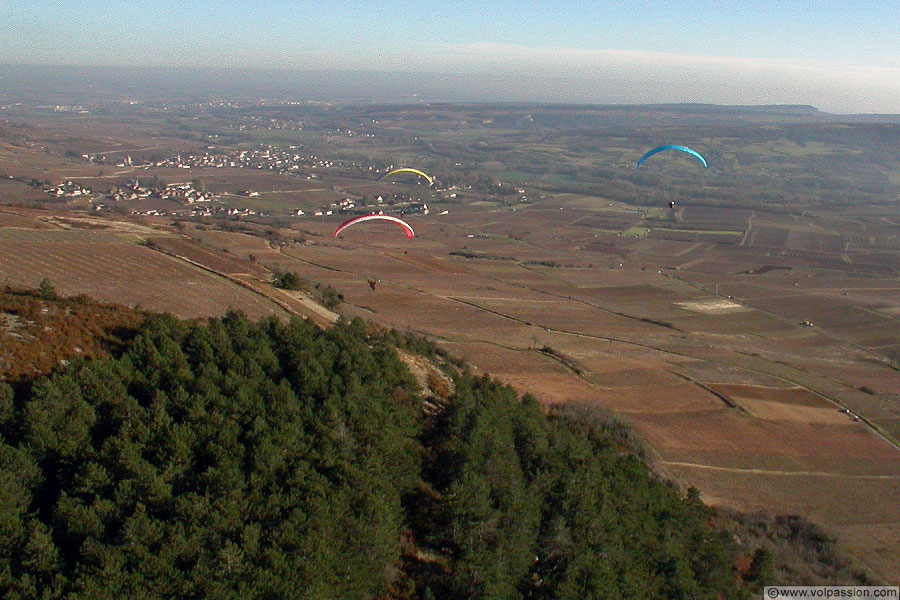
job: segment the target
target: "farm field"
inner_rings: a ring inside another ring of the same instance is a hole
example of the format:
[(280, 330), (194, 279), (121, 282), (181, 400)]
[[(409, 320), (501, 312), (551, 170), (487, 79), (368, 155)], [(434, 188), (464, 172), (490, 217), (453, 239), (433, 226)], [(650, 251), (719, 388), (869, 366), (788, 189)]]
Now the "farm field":
[[(533, 395), (546, 406), (573, 404), (608, 410), (633, 425), (650, 447), (653, 468), (716, 505), (808, 516), (834, 534), (865, 564), (885, 578), (900, 568), (900, 426), (900, 210), (870, 190), (882, 188), (855, 179), (856, 162), (844, 167), (835, 157), (842, 133), (828, 126), (730, 130), (721, 116), (698, 132), (665, 118), (646, 124), (634, 115), (580, 109), (568, 115), (530, 106), (542, 133), (515, 125), (520, 108), (496, 108), (498, 123), (477, 117), (473, 108), (396, 108), (381, 115), (375, 138), (342, 138), (333, 121), (342, 109), (327, 107), (302, 131), (222, 128), (220, 113), (117, 124), (97, 134), (100, 119), (67, 117), (34, 131), (12, 125), (0, 153), (0, 241), (0, 284), (35, 287), (46, 277), (62, 295), (89, 294), (95, 298), (198, 319), (237, 308), (253, 318), (300, 314), (327, 326), (338, 314), (420, 334), (472, 366)], [(98, 210), (96, 200), (54, 204), (29, 177), (56, 184), (65, 177), (100, 190), (138, 178), (198, 183), (219, 196), (222, 207), (258, 210), (254, 217), (138, 218), (128, 212), (140, 204)], [(319, 167), (313, 180), (262, 169), (116, 167), (79, 161), (81, 151), (116, 156), (206, 152), (214, 133), (228, 150), (304, 144), (304, 152), (346, 161), (333, 174)], [(430, 211), (405, 216), (417, 235), (409, 241), (392, 226), (361, 224), (332, 239), (332, 231), (349, 215), (311, 216), (335, 201), (392, 194), (427, 201)], [(652, 134), (698, 136), (716, 160), (703, 175), (684, 172), (684, 165), (635, 171), (636, 141)], [(423, 164), (439, 175), (436, 186), (376, 184), (363, 160)], [(343, 299), (334, 312), (315, 306), (307, 292), (276, 290), (269, 281), (275, 271), (297, 273), (311, 291), (329, 286)], [(822, 204), (804, 182), (815, 172), (837, 190)], [(618, 128), (580, 137), (585, 121)], [(877, 142), (887, 156), (896, 149), (887, 134)], [(423, 122), (410, 129), (406, 114), (421, 114)], [(631, 122), (644, 123), (641, 135), (626, 131)], [(345, 122), (357, 127), (355, 108)], [(865, 136), (846, 143), (865, 147)]]
[(220, 314), (231, 308), (242, 311), (254, 318), (285, 314), (278, 306), (239, 286), (203, 270), (137, 244), (138, 239), (135, 235), (83, 230), (74, 231), (45, 229), (36, 230), (0, 228), (0, 284), (34, 288), (45, 278), (51, 282), (60, 294), (67, 296), (85, 294), (102, 301), (141, 307), (146, 310), (171, 313), (182, 318), (200, 318)]
[[(464, 217), (442, 231), (417, 222), (425, 239), (421, 247), (374, 228), (343, 240), (286, 247), (281, 265), (313, 280), (328, 282), (345, 295), (345, 314), (356, 314), (393, 327), (419, 331), (486, 372), (538, 397), (544, 404), (575, 403), (605, 406), (632, 422), (657, 453), (660, 468), (686, 484), (697, 485), (707, 500), (731, 506), (807, 514), (835, 532), (854, 532), (842, 539), (871, 567), (884, 573), (898, 566), (896, 544), (886, 538), (874, 545), (860, 533), (893, 523), (900, 514), (900, 451), (840, 408), (868, 417), (893, 440), (900, 436), (897, 402), (887, 396), (892, 388), (900, 389), (900, 373), (856, 346), (862, 330), (849, 337), (852, 327), (896, 325), (890, 316), (876, 314), (848, 296), (830, 300), (826, 293), (806, 288), (800, 296), (791, 284), (784, 287), (793, 303), (778, 302), (780, 291), (760, 288), (757, 296), (733, 301), (724, 296), (739, 282), (757, 281), (765, 275), (741, 274), (742, 268), (707, 277), (699, 288), (688, 269), (672, 271), (671, 260), (655, 254), (655, 271), (629, 256), (620, 267), (586, 251), (556, 251), (557, 231), (551, 221), (545, 237), (534, 224), (527, 245), (511, 236), (515, 224), (501, 228), (490, 216), (476, 223)], [(879, 506), (855, 516), (845, 514), (840, 490), (854, 485), (854, 503)], [(804, 314), (816, 314), (823, 325), (811, 329), (800, 322)], [(449, 254), (463, 242), (467, 250), (477, 249), (484, 257)], [(461, 237), (465, 231), (492, 231), (491, 239)], [(559, 263), (559, 268), (528, 264), (532, 256)], [(375, 292), (366, 285), (366, 278), (380, 279)], [(897, 337), (888, 331), (877, 340), (886, 343)], [(631, 247), (634, 254), (642, 251), (639, 239)], [(720, 296), (713, 293), (715, 280), (720, 281)], [(823, 493), (811, 492), (820, 483)]]
[[(658, 469), (687, 485), (697, 486), (708, 501), (730, 506), (806, 514), (836, 532), (874, 570), (890, 568), (894, 546), (886, 540), (874, 547), (863, 532), (900, 514), (887, 498), (888, 491), (900, 489), (900, 451), (839, 409), (839, 401), (895, 438), (900, 435), (897, 404), (886, 395), (900, 388), (898, 373), (868, 358), (854, 346), (799, 324), (798, 308), (760, 300), (773, 292), (759, 287), (742, 290), (748, 300), (732, 300), (709, 292), (710, 275), (700, 285), (660, 262), (653, 271), (632, 258), (611, 267), (587, 251), (562, 252), (546, 247), (538, 229), (528, 245), (509, 237), (467, 238), (478, 225), (417, 219), (423, 239), (409, 244), (394, 232), (365, 227), (335, 241), (327, 237), (334, 221), (307, 222), (308, 243), (277, 246), (250, 234), (188, 229), (192, 242), (166, 233), (152, 239), (163, 248), (220, 271), (262, 278), (264, 264), (295, 272), (311, 281), (334, 286), (345, 298), (342, 314), (363, 316), (389, 327), (420, 332), (483, 371), (532, 394), (547, 405), (573, 403), (607, 407), (632, 423), (653, 449)], [(33, 286), (45, 276), (64, 294), (89, 293), (99, 298), (194, 317), (220, 313), (233, 306), (256, 318), (283, 310), (248, 290), (137, 244), (139, 234), (112, 230), (22, 228), (29, 223), (23, 215), (1, 230), (0, 271), (8, 283)], [(869, 318), (892, 319), (855, 304), (850, 295), (828, 300), (830, 286), (803, 291), (807, 313), (828, 315), (829, 301), (849, 304), (856, 310), (821, 322), (843, 336), (849, 326), (867, 326)], [(856, 502), (882, 507), (855, 520), (841, 513), (839, 490), (852, 483)], [(736, 280), (759, 281), (760, 274), (723, 277), (720, 292)], [(477, 247), (485, 258), (450, 253), (463, 247)], [(798, 493), (797, 485), (808, 491), (820, 482), (825, 493)], [(529, 264), (531, 255), (560, 266)], [(857, 390), (863, 380), (874, 395)], [(366, 281), (378, 279), (374, 292)]]

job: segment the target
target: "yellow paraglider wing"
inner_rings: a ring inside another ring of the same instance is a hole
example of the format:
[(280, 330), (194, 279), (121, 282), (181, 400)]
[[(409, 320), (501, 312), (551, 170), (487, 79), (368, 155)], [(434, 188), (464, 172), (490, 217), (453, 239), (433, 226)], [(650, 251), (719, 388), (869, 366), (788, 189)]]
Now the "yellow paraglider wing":
[(429, 185), (433, 185), (434, 179), (422, 171), (417, 169), (409, 168), (399, 168), (390, 171), (380, 176), (378, 180), (380, 181), (386, 178), (399, 174), (413, 174), (425, 179)]

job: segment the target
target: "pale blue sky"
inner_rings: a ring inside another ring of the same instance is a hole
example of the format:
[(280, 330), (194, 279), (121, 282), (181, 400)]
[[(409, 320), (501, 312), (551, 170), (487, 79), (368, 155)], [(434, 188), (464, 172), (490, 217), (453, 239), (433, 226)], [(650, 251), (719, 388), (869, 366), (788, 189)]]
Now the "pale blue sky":
[(572, 101), (674, 101), (812, 103), (830, 110), (900, 112), (900, 3), (893, 1), (845, 0), (841, 2), (777, 1), (628, 0), (593, 2), (558, 1), (503, 3), (495, 1), (270, 2), (222, 0), (218, 2), (17, 0), (0, 3), (0, 63), (247, 67), (354, 70), (498, 73), (536, 78), (532, 92), (562, 93), (557, 80), (583, 76), (589, 85), (571, 91)]

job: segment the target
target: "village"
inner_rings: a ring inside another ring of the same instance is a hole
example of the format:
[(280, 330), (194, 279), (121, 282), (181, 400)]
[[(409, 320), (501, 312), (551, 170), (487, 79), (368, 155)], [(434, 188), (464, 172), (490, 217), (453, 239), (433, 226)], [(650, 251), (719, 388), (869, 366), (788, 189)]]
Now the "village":
[[(71, 202), (89, 200), (92, 212), (110, 212), (115, 207), (122, 207), (115, 211), (138, 216), (223, 217), (270, 216), (282, 216), (252, 208), (229, 206), (225, 197), (211, 192), (196, 181), (178, 182), (164, 184), (157, 182), (150, 183), (137, 179), (132, 179), (104, 194), (94, 192), (90, 189), (70, 180), (44, 190), (49, 196)], [(381, 194), (375, 198), (373, 204), (366, 203), (365, 199), (347, 197), (312, 211), (312, 216), (330, 216), (336, 214), (362, 214), (376, 211), (399, 215), (426, 215), (429, 211), (426, 203), (401, 192), (393, 195), (387, 201)], [(180, 208), (168, 209), (159, 207), (134, 207), (129, 210), (124, 209), (129, 205), (151, 200), (157, 200), (177, 203)], [(244, 190), (238, 195), (248, 198), (260, 197), (260, 191)], [(291, 216), (300, 217), (308, 215), (302, 208), (294, 208), (289, 211)]]
[[(349, 175), (370, 178), (385, 169), (384, 165), (339, 162), (310, 153), (302, 153), (302, 146), (294, 145), (283, 148), (273, 145), (264, 145), (257, 149), (240, 149), (218, 152), (210, 145), (205, 152), (175, 154), (165, 157), (138, 157), (126, 152), (82, 153), (80, 158), (92, 164), (114, 166), (119, 168), (151, 170), (155, 168), (198, 169), (256, 169), (312, 180), (329, 175)], [(163, 184), (155, 176), (149, 181), (135, 177), (101, 195), (70, 180), (44, 190), (48, 195), (71, 202), (88, 199), (93, 212), (112, 211), (139, 216), (230, 217), (260, 216), (265, 217), (284, 216), (255, 208), (229, 206), (227, 195), (214, 194), (195, 180)], [(401, 191), (387, 196), (378, 195), (370, 202), (351, 193), (345, 198), (309, 211), (312, 216), (330, 216), (336, 214), (363, 214), (376, 211), (399, 215), (428, 214), (428, 206), (421, 200)], [(304, 208), (295, 207), (286, 211), (290, 216), (299, 217), (308, 215)], [(239, 195), (248, 198), (259, 198), (260, 191), (242, 190)], [(169, 201), (148, 206), (146, 200)], [(179, 208), (171, 208), (170, 202), (178, 203)], [(129, 203), (138, 205), (125, 210)], [(459, 189), (452, 185), (447, 191)]]
[(178, 154), (162, 158), (156, 157), (142, 159), (133, 157), (129, 154), (101, 153), (81, 153), (81, 158), (92, 164), (120, 167), (193, 169), (194, 168), (245, 168), (272, 171), (284, 174), (297, 175), (304, 179), (316, 179), (316, 173), (299, 173), (299, 171), (330, 170), (338, 169), (346, 173), (370, 175), (379, 171), (380, 167), (376, 165), (364, 165), (353, 162), (338, 162), (313, 154), (302, 154), (300, 146), (290, 145), (285, 149), (270, 145), (257, 149), (231, 150), (227, 152), (214, 152), (215, 146), (208, 147), (206, 151), (194, 154)]

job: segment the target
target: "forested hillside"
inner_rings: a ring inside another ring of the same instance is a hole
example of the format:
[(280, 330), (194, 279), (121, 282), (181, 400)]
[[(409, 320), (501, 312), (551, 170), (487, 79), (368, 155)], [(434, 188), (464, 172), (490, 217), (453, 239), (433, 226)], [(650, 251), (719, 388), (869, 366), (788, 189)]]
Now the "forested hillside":
[(397, 356), (396, 345), (435, 356), (427, 346), (354, 320), (323, 331), (306, 321), (250, 323), (237, 313), (202, 324), (186, 324), (167, 317), (150, 317), (109, 358), (77, 359), (47, 375), (0, 385), (0, 594), (9, 599), (237, 598), (741, 598), (772, 572), (771, 555), (737, 569), (733, 535), (713, 528), (713, 514), (692, 495), (685, 499), (657, 478), (612, 431), (581, 418), (546, 417), (532, 398), (520, 399), (511, 388), (452, 369), (455, 390), (444, 389), (436, 410), (423, 411), (423, 391)]

